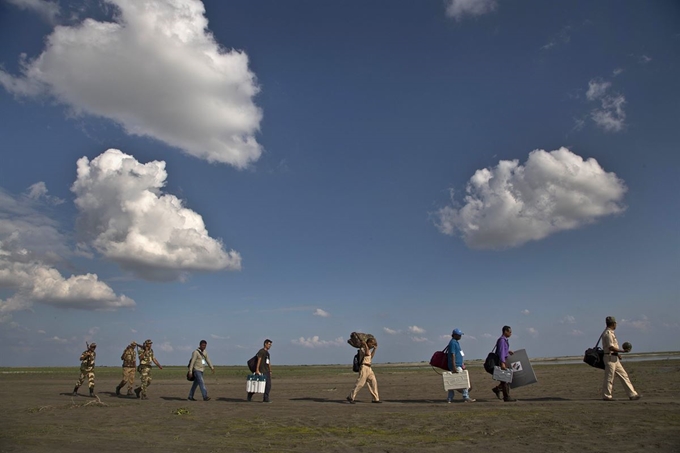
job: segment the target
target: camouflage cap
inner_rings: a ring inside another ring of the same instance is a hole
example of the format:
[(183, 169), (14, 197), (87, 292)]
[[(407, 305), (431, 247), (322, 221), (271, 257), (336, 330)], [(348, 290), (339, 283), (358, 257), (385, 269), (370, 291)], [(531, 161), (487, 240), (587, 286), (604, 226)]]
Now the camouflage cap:
[(153, 343), (151, 339), (147, 339), (144, 343), (145, 345), (147, 344), (151, 344)]
[(90, 343), (89, 347), (91, 348), (95, 348), (97, 347), (96, 343), (92, 342), (94, 343)]
[(616, 323), (616, 318), (612, 316), (608, 316), (607, 318), (606, 316), (606, 323), (609, 324)]

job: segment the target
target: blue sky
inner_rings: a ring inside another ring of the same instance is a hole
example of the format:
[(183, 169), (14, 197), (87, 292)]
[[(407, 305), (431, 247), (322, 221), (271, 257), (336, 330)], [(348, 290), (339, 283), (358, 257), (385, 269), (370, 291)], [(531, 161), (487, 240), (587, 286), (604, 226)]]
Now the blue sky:
[(577, 355), (596, 342), (608, 314), (619, 318), (618, 336), (639, 351), (678, 350), (680, 329), (679, 239), (680, 5), (671, 1), (554, 2), (493, 0), (305, 2), (186, 0), (114, 0), (103, 2), (1, 0), (0, 17), (0, 366), (75, 365), (86, 341), (97, 341), (100, 365), (116, 365), (126, 343), (152, 338), (160, 364), (184, 364), (200, 339), (206, 339), (214, 363), (243, 365), (267, 337), (273, 339), (273, 363), (350, 363), (352, 351), (346, 340), (352, 331), (371, 332), (379, 338), (379, 362), (422, 361), (445, 345), (454, 326), (461, 329), (467, 358), (484, 357), (505, 324), (513, 326), (512, 348), (525, 348), (531, 357)]

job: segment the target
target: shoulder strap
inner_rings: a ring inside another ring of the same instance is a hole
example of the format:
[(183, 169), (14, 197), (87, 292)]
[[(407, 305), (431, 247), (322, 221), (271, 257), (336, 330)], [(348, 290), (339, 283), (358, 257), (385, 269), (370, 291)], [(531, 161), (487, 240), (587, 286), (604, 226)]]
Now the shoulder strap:
[(602, 337), (606, 331), (608, 329), (605, 329), (599, 337), (597, 342), (595, 346), (596, 349), (598, 347), (600, 342), (602, 338)]
[(201, 356), (205, 361), (205, 357), (202, 352), (198, 347), (196, 351), (201, 355)]

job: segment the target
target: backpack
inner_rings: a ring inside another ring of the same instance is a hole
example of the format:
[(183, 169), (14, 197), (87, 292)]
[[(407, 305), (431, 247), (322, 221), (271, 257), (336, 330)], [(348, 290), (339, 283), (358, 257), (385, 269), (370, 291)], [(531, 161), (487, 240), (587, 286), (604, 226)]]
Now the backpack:
[(252, 373), (255, 373), (256, 372), (257, 362), (257, 354), (247, 361), (247, 365), (249, 369)]
[(361, 368), (361, 362), (362, 360), (361, 355), (361, 351), (362, 350), (358, 349), (356, 354), (353, 359), (353, 364), (352, 368), (353, 372), (359, 372)]
[(484, 363), (484, 368), (487, 373), (493, 374), (494, 368), (500, 365), (500, 359), (496, 351), (497, 344), (488, 355)]

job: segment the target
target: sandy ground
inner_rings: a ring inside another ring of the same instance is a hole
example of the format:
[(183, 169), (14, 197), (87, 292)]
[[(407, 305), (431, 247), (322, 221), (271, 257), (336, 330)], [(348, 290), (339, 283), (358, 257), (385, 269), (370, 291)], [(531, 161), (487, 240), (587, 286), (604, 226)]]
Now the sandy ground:
[(148, 401), (116, 396), (113, 391), (120, 378), (120, 368), (97, 368), (96, 390), (99, 400), (84, 396), (72, 397), (70, 393), (78, 373), (76, 368), (0, 369), (0, 452), (187, 451), (218, 452), (359, 452), (450, 451), (458, 447), (473, 452), (495, 448), (505, 451), (563, 452), (567, 451), (600, 452), (680, 451), (680, 359), (623, 363), (643, 400), (629, 401), (617, 380), (614, 403), (601, 401), (600, 390), (603, 372), (583, 364), (563, 365), (534, 365), (539, 383), (514, 390), (517, 403), (503, 403), (490, 390), (494, 383), (477, 363), (469, 367), (475, 403), (454, 402), (448, 405), (440, 376), (427, 366), (375, 365), (383, 404), (372, 404), (367, 388), (361, 391), (354, 406), (344, 402), (357, 377), (348, 366), (275, 367), (271, 404), (245, 401), (245, 367), (218, 367), (216, 375), (205, 375), (211, 401), (186, 401), (190, 384), (183, 378), (186, 368), (154, 370)]

